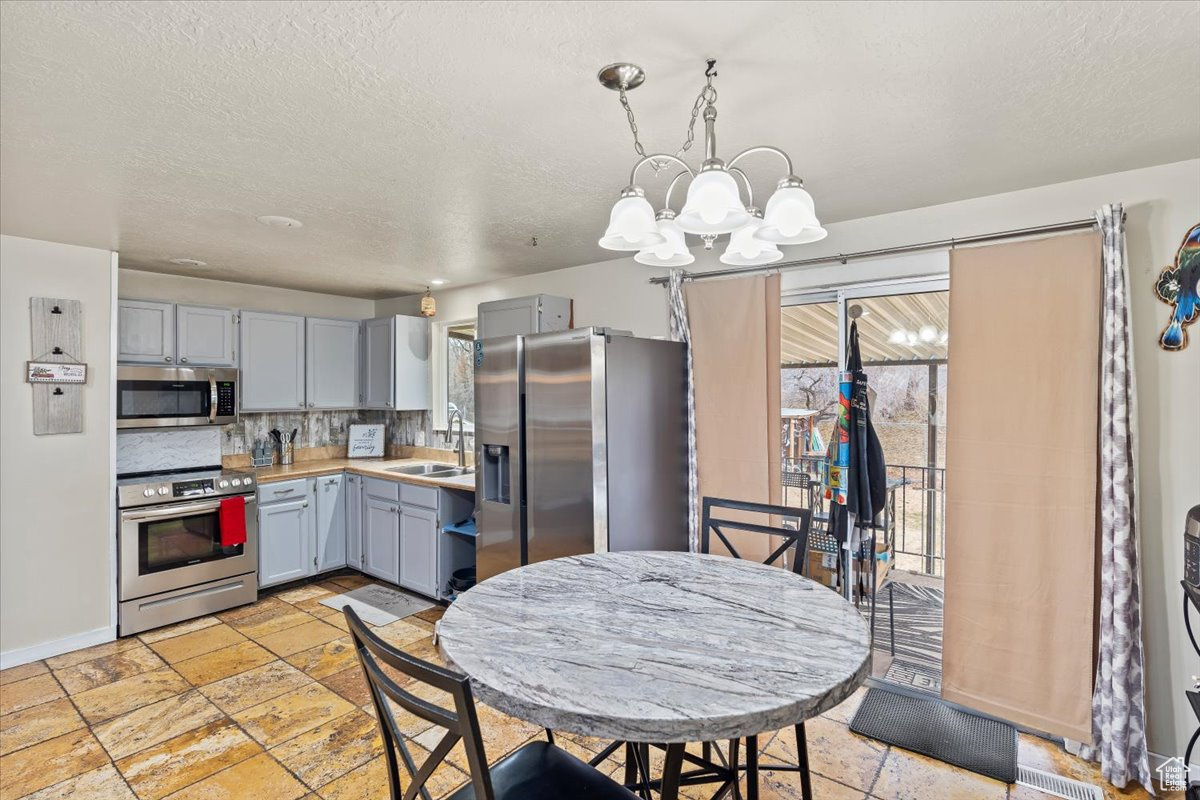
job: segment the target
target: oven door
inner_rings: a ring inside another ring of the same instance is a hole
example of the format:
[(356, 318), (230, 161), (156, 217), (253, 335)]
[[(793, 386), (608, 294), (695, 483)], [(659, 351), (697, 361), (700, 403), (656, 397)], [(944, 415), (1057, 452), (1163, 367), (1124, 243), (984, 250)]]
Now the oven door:
[(234, 546), (221, 546), (220, 500), (216, 499), (124, 510), (120, 515), (119, 548), (119, 596), (123, 601), (257, 571), (257, 524), (255, 495), (245, 495), (246, 543)]
[(117, 428), (173, 427), (224, 424), (236, 421), (236, 369), (146, 367), (118, 366), (116, 406)]

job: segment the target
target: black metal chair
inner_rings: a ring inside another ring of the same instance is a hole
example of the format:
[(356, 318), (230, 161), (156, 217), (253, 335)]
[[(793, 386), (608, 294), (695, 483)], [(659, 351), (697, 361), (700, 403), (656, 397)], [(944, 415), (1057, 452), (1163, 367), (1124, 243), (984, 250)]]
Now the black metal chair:
[[(735, 545), (730, 541), (725, 532), (734, 530), (783, 538), (783, 542), (775, 548), (763, 563), (772, 565), (794, 547), (793, 572), (804, 576), (808, 574), (808, 538), (812, 520), (812, 510), (804, 508), (704, 497), (702, 508), (701, 553), (710, 553), (711, 535), (713, 532), (734, 558), (742, 558)], [(807, 750), (805, 722), (794, 725), (798, 760), (798, 764), (758, 764), (758, 736), (746, 737), (747, 800), (758, 800), (758, 770), (791, 771), (800, 773), (803, 800), (812, 800), (811, 780)], [(784, 527), (716, 517), (712, 512), (719, 509), (781, 517), (786, 522), (791, 520), (795, 527)], [(733, 739), (730, 743), (731, 760), (736, 764), (738, 759), (739, 741)], [(707, 758), (710, 743), (704, 743)]]
[[(460, 740), (464, 744), (471, 780), (445, 800), (561, 800), (565, 798), (586, 798), (590, 800), (637, 800), (636, 796), (608, 777), (550, 742), (530, 742), (491, 766), (486, 761), (480, 727), (469, 682), (466, 677), (393, 648), (370, 631), (350, 607), (343, 609), (359, 660), (369, 685), (387, 758), (391, 800), (431, 800), (424, 784)], [(415, 764), (388, 701), (447, 731), (420, 767)], [(446, 709), (407, 692), (382, 670), (378, 662), (450, 695), (455, 710)], [(408, 787), (402, 790), (397, 755), (408, 774)]]

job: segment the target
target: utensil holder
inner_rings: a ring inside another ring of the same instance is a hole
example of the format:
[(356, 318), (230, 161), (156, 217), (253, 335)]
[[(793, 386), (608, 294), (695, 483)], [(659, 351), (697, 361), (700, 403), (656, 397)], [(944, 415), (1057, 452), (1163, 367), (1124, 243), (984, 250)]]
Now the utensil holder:
[(294, 455), (294, 443), (290, 442), (280, 443), (278, 447), (279, 453), (279, 464), (284, 465), (289, 465), (293, 463)]

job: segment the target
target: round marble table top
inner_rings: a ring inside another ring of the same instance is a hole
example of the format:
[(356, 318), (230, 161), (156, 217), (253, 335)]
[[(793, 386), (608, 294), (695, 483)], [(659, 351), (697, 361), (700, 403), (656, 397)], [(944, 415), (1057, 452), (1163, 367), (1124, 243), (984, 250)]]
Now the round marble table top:
[(440, 644), (446, 656), (470, 678), (476, 697), (495, 709), (547, 728), (609, 739), (657, 743), (706, 741), (752, 735), (798, 723), (837, 705), (863, 683), (869, 669), (868, 628), (861, 614), (835, 592), (781, 568), (719, 556), (664, 552), (626, 552), (573, 556), (533, 564), (492, 577), (459, 596), (439, 623)]

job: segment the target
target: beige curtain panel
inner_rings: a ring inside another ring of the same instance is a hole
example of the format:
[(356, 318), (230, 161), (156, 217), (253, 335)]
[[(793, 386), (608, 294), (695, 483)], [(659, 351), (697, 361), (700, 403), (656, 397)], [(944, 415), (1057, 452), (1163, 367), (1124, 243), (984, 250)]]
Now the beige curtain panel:
[(1087, 233), (955, 251), (951, 254), (950, 367), (947, 408), (946, 549), (943, 698), (1044, 732), (1090, 742), (1096, 554), (1098, 369), (1101, 302), (1101, 246), (1098, 234)]
[[(694, 368), (699, 495), (755, 502), (781, 502), (780, 337), (780, 280), (778, 274), (729, 280), (691, 282), (685, 286)], [(731, 530), (728, 535), (743, 557), (765, 559), (770, 553), (768, 537)], [(714, 553), (725, 550), (714, 536), (711, 546)], [(724, 518), (737, 518), (735, 513), (722, 511)]]

